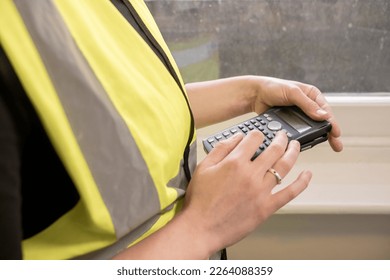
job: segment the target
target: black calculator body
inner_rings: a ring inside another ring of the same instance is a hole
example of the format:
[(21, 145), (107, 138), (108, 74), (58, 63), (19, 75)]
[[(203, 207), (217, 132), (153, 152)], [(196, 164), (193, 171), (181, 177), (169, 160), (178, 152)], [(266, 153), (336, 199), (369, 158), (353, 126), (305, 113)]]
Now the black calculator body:
[(270, 145), (277, 132), (281, 130), (287, 134), (289, 141), (296, 140), (300, 142), (302, 151), (309, 149), (316, 145), (325, 141), (328, 139), (328, 134), (331, 129), (331, 124), (327, 121), (315, 121), (306, 115), (302, 110), (295, 106), (288, 106), (284, 107), (272, 107), (264, 113), (226, 129), (203, 140), (203, 144), (205, 152), (208, 153), (213, 149), (218, 142), (229, 138), (238, 133), (248, 134), (252, 130), (260, 130), (265, 136), (264, 141), (254, 155), (252, 160), (255, 158)]

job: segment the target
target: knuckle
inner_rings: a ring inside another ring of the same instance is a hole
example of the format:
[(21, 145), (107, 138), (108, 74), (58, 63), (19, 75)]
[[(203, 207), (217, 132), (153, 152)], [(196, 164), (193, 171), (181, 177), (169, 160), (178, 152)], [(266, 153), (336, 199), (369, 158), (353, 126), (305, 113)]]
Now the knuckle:
[(225, 162), (225, 166), (230, 170), (237, 170), (240, 166), (241, 165), (240, 162), (239, 157), (235, 156), (232, 156), (228, 158)]
[(284, 154), (285, 150), (286, 150), (286, 146), (282, 143), (278, 142), (273, 142), (268, 149), (271, 149), (273, 154), (274, 153), (281, 155)]
[(286, 196), (288, 200), (289, 201), (290, 201), (297, 197), (299, 193), (298, 192), (295, 188), (287, 188), (286, 191)]
[(264, 138), (264, 134), (261, 132), (257, 130), (252, 130), (248, 135), (247, 137), (249, 137), (253, 139), (257, 142), (262, 142)]
[(283, 173), (283, 177), (284, 175), (285, 177), (288, 172), (292, 167), (292, 165), (290, 161), (282, 160), (281, 159), (278, 163), (278, 168), (279, 172)]
[(314, 102), (321, 94), (321, 93), (320, 89), (315, 86), (311, 86), (310, 93), (311, 91), (314, 96)]
[(224, 149), (228, 147), (229, 147), (229, 141), (225, 140), (221, 140), (223, 141), (218, 142), (216, 146), (214, 147), (220, 149)]
[(297, 85), (294, 85), (289, 88), (289, 93), (290, 97), (295, 99), (302, 95), (303, 92), (302, 91)]
[(213, 150), (219, 151), (220, 152), (228, 150), (231, 150), (232, 149), (232, 145), (231, 141), (227, 140), (223, 140), (219, 142), (218, 142), (215, 146)]

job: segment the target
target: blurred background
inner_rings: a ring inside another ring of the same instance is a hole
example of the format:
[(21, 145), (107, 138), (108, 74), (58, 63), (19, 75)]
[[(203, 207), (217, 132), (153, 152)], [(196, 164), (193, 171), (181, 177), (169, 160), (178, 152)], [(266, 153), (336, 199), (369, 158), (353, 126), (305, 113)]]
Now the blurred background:
[(164, 0), (152, 1), (148, 0), (148, 4), (173, 52), (187, 82), (246, 74), (266, 75), (301, 81), (317, 85), (323, 92), (390, 92), (389, 74), (390, 70), (390, 5), (388, 0), (250, 0)]

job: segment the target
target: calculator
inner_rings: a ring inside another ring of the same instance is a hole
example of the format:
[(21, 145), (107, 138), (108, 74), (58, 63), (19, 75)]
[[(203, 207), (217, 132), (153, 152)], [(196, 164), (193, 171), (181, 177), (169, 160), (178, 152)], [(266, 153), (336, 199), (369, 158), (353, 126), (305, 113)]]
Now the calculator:
[(286, 106), (284, 107), (273, 107), (269, 109), (264, 113), (228, 128), (208, 137), (202, 141), (205, 152), (208, 153), (221, 141), (229, 138), (238, 133), (247, 134), (253, 130), (260, 130), (264, 135), (264, 141), (257, 150), (252, 158), (252, 161), (254, 159), (270, 145), (275, 136), (278, 131), (285, 131), (289, 141), (296, 140), (300, 142), (302, 151), (309, 149), (320, 143), (324, 142), (328, 139), (328, 135), (332, 127), (328, 121), (315, 121), (305, 114), (302, 110), (295, 106)]

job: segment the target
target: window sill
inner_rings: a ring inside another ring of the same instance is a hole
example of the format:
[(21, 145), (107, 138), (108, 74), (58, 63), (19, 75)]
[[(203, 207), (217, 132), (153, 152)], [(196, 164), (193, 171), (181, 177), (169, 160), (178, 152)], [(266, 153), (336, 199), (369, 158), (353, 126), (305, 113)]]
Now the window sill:
[[(350, 96), (331, 96), (327, 97), (343, 130), (343, 140), (345, 147), (342, 153), (334, 153), (327, 144), (323, 143), (310, 150), (301, 153), (296, 165), (284, 181), (283, 187), (297, 176), (301, 170), (308, 169), (313, 172), (313, 178), (308, 189), (297, 198), (281, 209), (278, 213), (289, 214), (390, 214), (390, 96), (368, 96), (364, 97)], [(199, 140), (221, 129), (225, 128), (249, 117), (249, 115), (238, 118), (199, 130), (198, 135)], [(205, 155), (200, 141), (198, 141), (198, 160), (203, 159)]]

